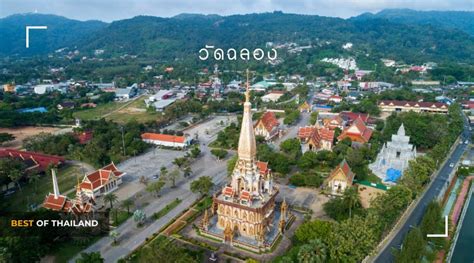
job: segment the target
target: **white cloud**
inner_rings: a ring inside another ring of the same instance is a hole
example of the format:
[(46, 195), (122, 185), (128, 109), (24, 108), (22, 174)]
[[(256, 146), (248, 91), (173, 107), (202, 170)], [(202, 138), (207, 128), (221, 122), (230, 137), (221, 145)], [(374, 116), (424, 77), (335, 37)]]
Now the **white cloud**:
[(468, 0), (312, 0), (203, 0), (199, 1), (185, 0), (52, 0), (0, 0), (0, 18), (12, 14), (38, 11), (40, 13), (55, 14), (81, 20), (94, 19), (109, 21), (132, 17), (138, 15), (149, 15), (167, 17), (183, 13), (197, 13), (226, 15), (235, 14), (267, 12), (278, 10), (290, 13), (313, 14), (328, 16), (349, 17), (365, 12), (375, 12), (387, 8), (408, 8), (420, 10), (459, 10), (474, 11), (474, 0)]

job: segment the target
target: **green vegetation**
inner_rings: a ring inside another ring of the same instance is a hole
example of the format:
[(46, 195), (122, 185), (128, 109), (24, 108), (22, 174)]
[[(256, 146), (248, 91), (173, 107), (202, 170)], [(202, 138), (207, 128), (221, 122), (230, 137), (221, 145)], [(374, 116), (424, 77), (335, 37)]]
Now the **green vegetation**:
[[(42, 204), (46, 195), (53, 191), (52, 180), (49, 170), (46, 174), (40, 176), (39, 180), (26, 184), (21, 187), (21, 191), (17, 191), (13, 194), (7, 197), (1, 197), (0, 208), (3, 211), (17, 212), (30, 210), (30, 208)], [(82, 174), (80, 166), (70, 165), (65, 165), (59, 169), (57, 173), (58, 185), (61, 193), (65, 193), (70, 190), (73, 190), (76, 183), (78, 174)], [(10, 160), (5, 159), (6, 161), (0, 160), (0, 179), (3, 178), (4, 171), (13, 171), (9, 168), (2, 169), (4, 164), (13, 164)], [(28, 181), (31, 176), (35, 176), (37, 174), (27, 174), (21, 182)], [(10, 179), (3, 181), (6, 183), (10, 182)]]
[(159, 219), (165, 215), (177, 206), (182, 202), (182, 200), (178, 198), (177, 198), (171, 202), (172, 203), (167, 204), (164, 208), (157, 212), (152, 215), (152, 217), (154, 220), (158, 220)]
[(0, 145), (1, 145), (6, 142), (12, 141), (16, 138), (11, 134), (7, 133), (0, 133)]
[(104, 260), (101, 256), (100, 252), (94, 252), (88, 253), (85, 252), (81, 253), (79, 258), (74, 262), (79, 263), (100, 263), (104, 262)]
[(205, 194), (206, 196), (214, 185), (213, 181), (212, 183), (212, 178), (208, 176), (203, 176), (198, 179), (195, 180), (191, 183), (190, 188), (193, 193), (199, 193), (204, 196)]
[[(24, 147), (28, 150), (58, 155), (69, 156), (73, 159), (85, 161), (97, 167), (103, 166), (113, 161), (117, 163), (127, 158), (144, 152), (149, 146), (141, 140), (141, 134), (145, 127), (135, 122), (131, 122), (121, 126), (115, 123), (102, 119), (97, 121), (84, 122), (82, 129), (92, 131), (93, 137), (91, 141), (84, 145), (79, 144), (76, 138), (71, 134), (58, 135), (42, 134), (28, 138), (24, 143)], [(123, 141), (122, 140), (122, 129), (123, 126)], [(122, 148), (125, 143), (125, 149)]]
[(218, 160), (224, 159), (227, 155), (227, 151), (223, 149), (211, 149), (211, 154), (213, 154), (217, 159)]
[(292, 109), (294, 110), (288, 109), (286, 109), (285, 112), (285, 117), (283, 121), (283, 123), (287, 125), (291, 125), (295, 124), (298, 120), (300, 116), (300, 113), (298, 109)]
[(240, 132), (240, 125), (237, 125), (237, 124), (233, 122), (223, 130), (218, 133), (216, 140), (212, 142), (209, 146), (212, 147), (218, 147), (226, 149), (237, 149)]
[(131, 262), (187, 262), (191, 263), (196, 262), (201, 262), (201, 254), (184, 248), (173, 241), (172, 240), (160, 235), (153, 240), (149, 243), (142, 247), (132, 255)]

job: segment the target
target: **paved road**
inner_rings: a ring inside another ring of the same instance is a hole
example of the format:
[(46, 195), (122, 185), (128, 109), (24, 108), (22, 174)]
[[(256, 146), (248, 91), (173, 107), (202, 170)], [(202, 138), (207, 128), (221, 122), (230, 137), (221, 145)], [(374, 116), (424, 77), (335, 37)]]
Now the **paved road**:
[[(420, 223), (426, 208), (429, 203), (438, 196), (444, 185), (448, 183), (447, 181), (450, 174), (454, 168), (449, 167), (451, 163), (457, 163), (463, 154), (468, 148), (467, 144), (461, 143), (463, 144), (458, 144), (453, 152), (442, 168), (432, 184), (420, 201), (409, 216), (407, 220), (390, 242), (382, 251), (375, 260), (375, 262), (385, 263), (394, 261), (394, 258), (392, 254), (392, 248), (396, 248), (399, 249), (405, 236), (412, 226), (416, 226)], [(465, 119), (464, 131), (461, 136), (463, 143), (466, 139), (470, 140), (470, 133), (468, 124)]]
[[(100, 251), (102, 256), (106, 262), (117, 262), (117, 260), (127, 255), (145, 241), (145, 239), (155, 233), (167, 223), (191, 205), (199, 196), (190, 191), (190, 182), (202, 176), (211, 176), (215, 184), (220, 186), (224, 185), (227, 180), (226, 160), (218, 161), (212, 156), (207, 146), (209, 142), (215, 139), (217, 133), (226, 125), (219, 125), (220, 121), (229, 118), (233, 120), (236, 116), (226, 117), (218, 116), (189, 130), (191, 134), (198, 133), (201, 144), (201, 157), (192, 163), (191, 167), (194, 174), (189, 178), (183, 179), (177, 182), (177, 187), (172, 189), (167, 187), (161, 192), (161, 196), (142, 209), (149, 218), (153, 213), (162, 209), (176, 198), (180, 198), (182, 202), (165, 216), (155, 221), (150, 220), (143, 228), (137, 228), (133, 218), (130, 218), (116, 229), (119, 234), (117, 246), (112, 246), (112, 240), (108, 237), (104, 237), (94, 244), (87, 248), (84, 252)], [(152, 151), (140, 156), (132, 158), (125, 162), (120, 164), (118, 168), (127, 172), (127, 178), (123, 186), (115, 192), (120, 201), (128, 198), (134, 194), (143, 191), (143, 185), (138, 182), (139, 175), (151, 176), (160, 170), (161, 165), (169, 166), (174, 157), (173, 153), (179, 155), (184, 152), (159, 150), (155, 153)], [(75, 258), (70, 261), (74, 262)]]

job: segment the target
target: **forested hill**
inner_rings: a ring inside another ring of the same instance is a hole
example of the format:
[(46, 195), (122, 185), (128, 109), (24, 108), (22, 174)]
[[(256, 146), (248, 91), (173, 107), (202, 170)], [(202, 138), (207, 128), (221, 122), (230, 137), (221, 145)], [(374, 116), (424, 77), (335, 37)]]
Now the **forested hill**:
[[(191, 56), (197, 57), (198, 50), (208, 44), (224, 48), (245, 48), (264, 47), (267, 42), (279, 44), (287, 42), (295, 42), (301, 45), (311, 44), (314, 48), (301, 54), (306, 57), (333, 55), (349, 55), (358, 57), (377, 58), (383, 57), (403, 60), (407, 62), (440, 61), (450, 61), (474, 63), (474, 37), (458, 30), (444, 29), (437, 26), (398, 23), (383, 19), (345, 19), (306, 15), (286, 14), (279, 12), (268, 13), (226, 16), (185, 14), (170, 18), (140, 16), (107, 24), (100, 23), (92, 27), (86, 27), (87, 30), (64, 30), (62, 38), (59, 33), (54, 40), (54, 45), (45, 45), (45, 52), (52, 52), (54, 48), (66, 46), (75, 47), (85, 54), (90, 54), (97, 49), (104, 49), (104, 57), (126, 54), (157, 57), (166, 60), (185, 59)], [(0, 51), (5, 55), (19, 54), (28, 55), (20, 48), (8, 46)], [(353, 49), (349, 51), (342, 50), (342, 45), (348, 42), (353, 43)], [(12, 40), (12, 34), (7, 34), (1, 45)], [(5, 18), (0, 20), (0, 32), (3, 33)], [(50, 25), (52, 31), (55, 25)]]
[(468, 33), (474, 37), (474, 12), (464, 11), (419, 11), (408, 9), (386, 9), (374, 14), (368, 12), (353, 18), (357, 20), (364, 19), (387, 19), (394, 22), (408, 24), (415, 24), (426, 25), (428, 24), (437, 26), (441, 26), (448, 29), (458, 29)]
[[(60, 48), (67, 47), (72, 47), (87, 36), (105, 27), (108, 24), (98, 21), (81, 21), (69, 19), (61, 16), (29, 13), (27, 14), (19, 14), (10, 16), (0, 19), (0, 55), (9, 55), (18, 54), (26, 56), (48, 53)], [(27, 25), (48, 26), (48, 30), (31, 30), (30, 35), (31, 44), (29, 49), (25, 48), (25, 28)]]

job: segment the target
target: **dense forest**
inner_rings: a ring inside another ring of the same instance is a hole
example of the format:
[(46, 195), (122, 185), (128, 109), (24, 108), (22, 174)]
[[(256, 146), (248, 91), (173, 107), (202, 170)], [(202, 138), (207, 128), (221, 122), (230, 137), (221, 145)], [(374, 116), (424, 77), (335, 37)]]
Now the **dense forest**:
[[(77, 49), (91, 56), (96, 49), (105, 49), (104, 58), (120, 54), (127, 54), (158, 57), (163, 60), (185, 59), (191, 57), (197, 61), (198, 50), (207, 44), (225, 48), (248, 48), (265, 47), (266, 42), (280, 43), (295, 42), (301, 45), (311, 44), (313, 47), (308, 54), (331, 54), (335, 50), (344, 55), (343, 43), (351, 42), (355, 45), (349, 55), (361, 55), (373, 57), (386, 57), (405, 61), (409, 63), (431, 60), (439, 62), (454, 59), (465, 62), (472, 62), (474, 58), (474, 38), (467, 33), (426, 24), (404, 24), (376, 18), (370, 19), (344, 19), (311, 15), (285, 14), (281, 12), (226, 16), (183, 15), (170, 18), (139, 16), (106, 24), (95, 21), (81, 22), (55, 16), (33, 14), (12, 16), (0, 19), (0, 31), (5, 37), (0, 49), (4, 55), (27, 55), (33, 53), (34, 49), (27, 50), (15, 48), (11, 45), (20, 34), (18, 26), (34, 21), (50, 26), (46, 38), (42, 38), (44, 42), (36, 54), (47, 53), (59, 48), (70, 47), (69, 51)], [(64, 24), (70, 24), (75, 27), (74, 35), (64, 29)], [(16, 26), (6, 30), (12, 23)]]

